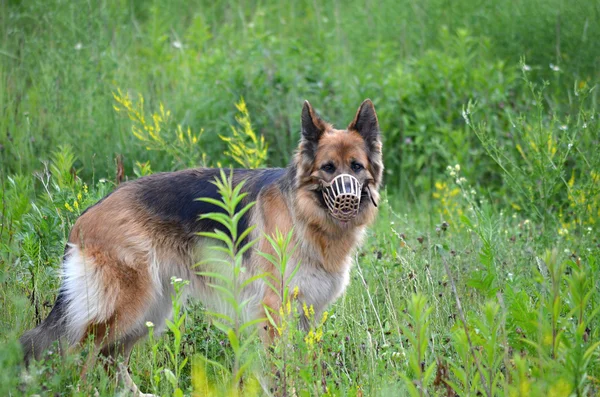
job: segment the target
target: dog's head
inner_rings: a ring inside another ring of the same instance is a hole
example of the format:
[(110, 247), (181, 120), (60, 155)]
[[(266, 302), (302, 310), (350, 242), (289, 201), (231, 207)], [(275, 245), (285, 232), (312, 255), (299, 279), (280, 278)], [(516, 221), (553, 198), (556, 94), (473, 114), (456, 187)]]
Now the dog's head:
[(313, 223), (330, 228), (344, 229), (369, 224), (374, 218), (379, 198), (378, 190), (381, 183), (383, 171), (381, 136), (377, 116), (372, 102), (367, 98), (360, 106), (353, 120), (345, 130), (334, 129), (331, 125), (320, 118), (306, 100), (302, 112), (302, 138), (295, 159), (297, 171), (298, 213)]

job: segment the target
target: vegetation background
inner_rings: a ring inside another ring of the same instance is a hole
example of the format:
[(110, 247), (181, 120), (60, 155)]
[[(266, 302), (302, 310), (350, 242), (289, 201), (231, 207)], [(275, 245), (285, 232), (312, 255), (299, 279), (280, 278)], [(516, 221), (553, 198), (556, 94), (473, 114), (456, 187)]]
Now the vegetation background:
[[(279, 369), (269, 382), (279, 383), (281, 395), (596, 395), (600, 392), (599, 323), (600, 276), (600, 133), (597, 83), (600, 79), (600, 4), (596, 1), (535, 0), (463, 1), (432, 0), (330, 1), (118, 1), (0, 0), (0, 303), (0, 395), (114, 395), (119, 386), (99, 366), (85, 382), (78, 380), (79, 364), (86, 351), (38, 364), (23, 378), (17, 337), (47, 315), (57, 293), (61, 257), (68, 232), (77, 215), (126, 179), (197, 165), (285, 166), (298, 141), (301, 100), (308, 99), (325, 118), (342, 128), (350, 121), (360, 101), (369, 96), (377, 108), (385, 143), (386, 193), (379, 220), (358, 253), (350, 289), (306, 337), (290, 328), (272, 358), (262, 352), (244, 357), (198, 306), (188, 308), (166, 335), (134, 350), (132, 373), (141, 388), (161, 394), (264, 393), (251, 380), (269, 378), (273, 364)], [(243, 386), (231, 381), (231, 369), (241, 362), (250, 364)]]

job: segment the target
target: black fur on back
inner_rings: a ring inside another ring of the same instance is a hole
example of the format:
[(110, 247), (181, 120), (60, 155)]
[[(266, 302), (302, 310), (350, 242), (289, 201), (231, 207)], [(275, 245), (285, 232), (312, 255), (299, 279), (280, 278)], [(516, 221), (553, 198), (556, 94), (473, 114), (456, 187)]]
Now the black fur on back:
[[(214, 183), (215, 179), (220, 177), (221, 169), (192, 169), (171, 173), (159, 173), (140, 179), (135, 182), (137, 186), (135, 190), (139, 197), (135, 197), (151, 214), (166, 224), (177, 225), (187, 236), (191, 237), (201, 231), (213, 231), (217, 229), (227, 232), (221, 224), (209, 219), (200, 219), (201, 215), (213, 212), (224, 213), (223, 209), (212, 204), (197, 200), (199, 198), (210, 198), (221, 201), (221, 197)], [(286, 169), (277, 168), (251, 170), (247, 169), (233, 169), (233, 181), (235, 185), (245, 180), (242, 191), (248, 194), (237, 207), (238, 211), (249, 202), (256, 201), (260, 192), (264, 189), (280, 181), (286, 173)], [(238, 234), (242, 233), (249, 225), (249, 212), (240, 219), (238, 226)], [(224, 173), (229, 177), (231, 169), (223, 169)]]

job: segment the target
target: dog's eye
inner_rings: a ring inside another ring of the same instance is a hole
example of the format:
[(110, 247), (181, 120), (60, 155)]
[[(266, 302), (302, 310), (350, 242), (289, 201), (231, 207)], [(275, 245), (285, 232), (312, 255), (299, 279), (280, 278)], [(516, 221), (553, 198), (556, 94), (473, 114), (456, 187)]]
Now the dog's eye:
[(355, 162), (354, 161), (351, 165), (352, 170), (355, 172), (357, 172), (363, 169), (364, 169), (363, 165), (359, 163)]
[(327, 163), (322, 166), (321, 169), (322, 170), (328, 173), (333, 173), (335, 170), (335, 166), (331, 163)]

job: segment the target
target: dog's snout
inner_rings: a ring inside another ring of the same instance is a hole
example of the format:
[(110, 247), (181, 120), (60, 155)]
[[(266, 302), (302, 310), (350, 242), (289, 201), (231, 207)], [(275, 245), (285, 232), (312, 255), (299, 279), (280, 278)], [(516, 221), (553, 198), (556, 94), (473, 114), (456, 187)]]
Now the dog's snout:
[(347, 174), (343, 174), (338, 177), (334, 178), (331, 183), (332, 186), (336, 194), (345, 194), (349, 193), (353, 194), (356, 193), (356, 184), (359, 182), (354, 179), (348, 178)]

